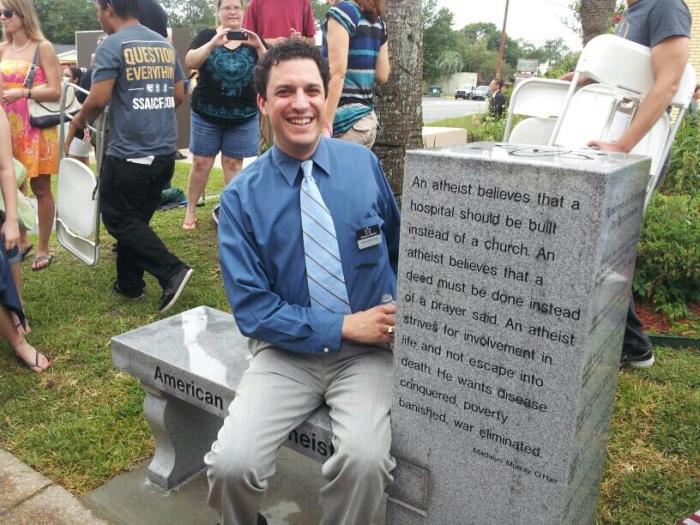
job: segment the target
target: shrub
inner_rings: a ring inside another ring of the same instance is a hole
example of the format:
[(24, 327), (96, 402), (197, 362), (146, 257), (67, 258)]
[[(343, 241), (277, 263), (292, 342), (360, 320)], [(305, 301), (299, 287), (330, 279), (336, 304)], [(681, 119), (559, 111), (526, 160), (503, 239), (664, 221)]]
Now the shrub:
[(678, 195), (683, 194), (700, 194), (700, 126), (697, 118), (688, 117), (683, 120), (673, 144), (671, 162), (668, 174), (660, 188), (661, 193)]
[(672, 321), (689, 316), (688, 303), (700, 303), (700, 194), (694, 195), (669, 195), (657, 194), (648, 209), (639, 247), (635, 276), (633, 285), (636, 295), (652, 302), (656, 310), (667, 315)]

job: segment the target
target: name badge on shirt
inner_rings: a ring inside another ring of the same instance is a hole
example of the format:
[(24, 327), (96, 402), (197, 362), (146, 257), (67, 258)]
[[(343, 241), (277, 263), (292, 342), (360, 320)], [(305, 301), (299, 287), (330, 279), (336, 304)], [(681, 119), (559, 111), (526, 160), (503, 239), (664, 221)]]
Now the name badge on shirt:
[(374, 225), (357, 230), (356, 235), (358, 249), (363, 250), (380, 244), (381, 242), (382, 236), (379, 225)]

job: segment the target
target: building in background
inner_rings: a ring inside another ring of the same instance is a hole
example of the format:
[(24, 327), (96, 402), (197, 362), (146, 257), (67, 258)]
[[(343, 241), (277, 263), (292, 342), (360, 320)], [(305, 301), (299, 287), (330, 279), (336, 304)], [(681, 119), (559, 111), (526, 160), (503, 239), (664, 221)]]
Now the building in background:
[(692, 21), (690, 47), (690, 61), (700, 78), (700, 0), (685, 0), (692, 14)]

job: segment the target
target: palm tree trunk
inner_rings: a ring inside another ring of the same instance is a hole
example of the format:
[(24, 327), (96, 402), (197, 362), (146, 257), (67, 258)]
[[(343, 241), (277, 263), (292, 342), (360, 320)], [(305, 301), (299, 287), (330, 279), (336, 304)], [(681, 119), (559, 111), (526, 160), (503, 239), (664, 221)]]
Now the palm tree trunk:
[(422, 112), (421, 105), (422, 83), (422, 0), (387, 0), (383, 16), (386, 23), (389, 36), (389, 49), (391, 68), (391, 74), (389, 82), (379, 89), (375, 100), (380, 127), (374, 151), (378, 156), (395, 195), (400, 196), (402, 189), (405, 151), (409, 149), (422, 148)]
[(611, 25), (612, 17), (615, 7), (615, 0), (581, 0), (580, 5), (581, 24), (582, 28), (584, 46), (594, 37), (608, 32)]

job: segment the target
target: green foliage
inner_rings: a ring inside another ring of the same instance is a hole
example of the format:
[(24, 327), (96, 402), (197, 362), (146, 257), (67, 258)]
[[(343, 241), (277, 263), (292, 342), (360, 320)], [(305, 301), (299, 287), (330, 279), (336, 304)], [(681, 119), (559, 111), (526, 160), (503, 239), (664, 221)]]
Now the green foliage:
[(670, 195), (657, 194), (648, 209), (640, 243), (633, 286), (636, 294), (652, 303), (657, 311), (663, 313), (673, 320), (690, 316), (687, 304), (700, 302), (700, 195)]
[(170, 27), (185, 27), (190, 28), (193, 36), (203, 29), (215, 27), (218, 23), (215, 14), (215, 3), (211, 0), (159, 0), (159, 2), (168, 14), (168, 22)]
[(682, 123), (673, 143), (672, 156), (669, 172), (660, 189), (664, 194), (687, 194), (700, 195), (700, 124), (697, 117), (687, 116)]
[(325, 20), (326, 14), (330, 6), (324, 1), (320, 0), (312, 0), (312, 7), (314, 14), (314, 16), (319, 25)]
[(100, 30), (96, 15), (94, 0), (33, 0), (37, 12), (42, 30), (47, 39), (54, 44), (75, 44), (75, 30)]
[(438, 79), (441, 75), (439, 64), (440, 56), (447, 51), (454, 49), (456, 41), (455, 35), (452, 29), (452, 25), (454, 16), (452, 12), (446, 8), (437, 9), (437, 0), (424, 0), (423, 5), (423, 78), (425, 82), (431, 83)]

